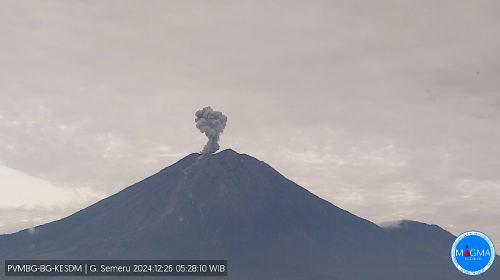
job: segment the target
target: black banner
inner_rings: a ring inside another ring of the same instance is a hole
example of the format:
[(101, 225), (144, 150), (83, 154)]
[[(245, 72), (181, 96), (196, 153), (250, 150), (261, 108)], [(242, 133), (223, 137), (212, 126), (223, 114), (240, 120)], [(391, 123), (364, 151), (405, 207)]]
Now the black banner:
[(227, 260), (5, 260), (5, 276), (227, 276)]

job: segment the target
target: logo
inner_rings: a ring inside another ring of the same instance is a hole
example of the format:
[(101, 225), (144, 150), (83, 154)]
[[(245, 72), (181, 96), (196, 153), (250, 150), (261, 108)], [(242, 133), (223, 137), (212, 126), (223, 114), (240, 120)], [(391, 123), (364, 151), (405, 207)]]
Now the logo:
[(489, 269), (493, 262), (495, 257), (495, 248), (493, 243), (488, 236), (481, 232), (472, 230), (461, 233), (455, 240), (451, 249), (451, 258), (456, 268), (463, 273), (469, 275), (479, 275)]

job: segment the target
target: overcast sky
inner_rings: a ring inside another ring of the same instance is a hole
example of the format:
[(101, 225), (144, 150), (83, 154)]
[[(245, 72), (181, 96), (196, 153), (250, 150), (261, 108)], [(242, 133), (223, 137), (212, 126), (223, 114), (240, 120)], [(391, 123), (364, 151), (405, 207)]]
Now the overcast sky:
[(229, 118), (220, 145), (265, 161), (282, 174), (324, 199), (354, 214), (374, 222), (409, 219), (438, 225), (456, 235), (467, 230), (481, 230), (500, 247), (500, 1), (90, 1), (0, 1), (0, 209), (0, 233), (8, 233), (64, 217), (118, 191), (203, 148), (207, 139), (195, 126), (194, 113), (207, 105), (223, 113)]

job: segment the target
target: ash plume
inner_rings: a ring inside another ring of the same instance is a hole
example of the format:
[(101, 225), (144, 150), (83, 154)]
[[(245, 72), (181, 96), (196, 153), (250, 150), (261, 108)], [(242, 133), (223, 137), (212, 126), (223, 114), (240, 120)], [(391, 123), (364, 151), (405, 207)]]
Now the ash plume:
[(219, 111), (215, 111), (209, 106), (200, 110), (195, 113), (196, 118), (195, 120), (197, 128), (209, 138), (207, 143), (201, 152), (201, 154), (211, 154), (217, 151), (220, 147), (218, 143), (220, 134), (223, 133), (228, 118)]

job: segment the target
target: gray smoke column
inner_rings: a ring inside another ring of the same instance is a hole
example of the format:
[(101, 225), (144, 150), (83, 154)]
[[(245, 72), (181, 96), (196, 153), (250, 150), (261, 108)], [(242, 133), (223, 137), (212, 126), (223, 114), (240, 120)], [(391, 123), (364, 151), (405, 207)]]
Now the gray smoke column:
[(227, 122), (227, 117), (218, 111), (214, 111), (210, 106), (208, 106), (196, 112), (195, 117), (196, 127), (203, 133), (208, 137), (208, 142), (200, 153), (205, 154), (210, 154), (216, 152), (220, 147), (218, 143), (221, 132), (222, 134)]

